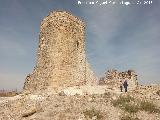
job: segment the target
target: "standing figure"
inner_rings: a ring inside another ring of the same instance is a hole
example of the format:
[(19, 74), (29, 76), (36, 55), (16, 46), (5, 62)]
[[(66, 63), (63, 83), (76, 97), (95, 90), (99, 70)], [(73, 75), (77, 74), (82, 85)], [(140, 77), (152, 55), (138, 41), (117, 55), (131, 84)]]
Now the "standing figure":
[(123, 84), (121, 80), (120, 83), (120, 91), (123, 92)]
[(127, 92), (127, 90), (128, 84), (126, 79), (123, 84), (124, 88), (125, 88), (125, 92)]

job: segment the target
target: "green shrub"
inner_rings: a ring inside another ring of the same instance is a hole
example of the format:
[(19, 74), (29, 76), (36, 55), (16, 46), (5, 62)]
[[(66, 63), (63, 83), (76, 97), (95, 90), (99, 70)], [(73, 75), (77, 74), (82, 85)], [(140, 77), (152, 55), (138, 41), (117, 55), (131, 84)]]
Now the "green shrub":
[(160, 96), (160, 91), (159, 89), (156, 93), (156, 94)]
[(60, 96), (65, 96), (65, 93), (62, 91), (57, 94)]
[(151, 113), (160, 113), (160, 109), (158, 109), (154, 103), (146, 101), (141, 101), (140, 105), (140, 109), (146, 111), (150, 112)]
[(137, 118), (134, 118), (130, 116), (126, 115), (128, 116), (124, 116), (120, 119), (123, 120), (140, 120), (140, 119), (136, 117)]
[(139, 106), (134, 104), (125, 104), (122, 109), (123, 109), (127, 112), (129, 113), (133, 113), (133, 114), (139, 111)]
[(114, 107), (120, 106), (119, 107), (123, 106), (128, 103), (135, 100), (134, 99), (134, 98), (128, 95), (129, 96), (120, 96), (117, 100), (113, 100), (112, 104), (113, 104)]
[(91, 119), (96, 116), (96, 118), (97, 120), (101, 120), (103, 117), (103, 116), (100, 111), (96, 110), (93, 108), (90, 110), (85, 110), (83, 113), (86, 118), (90, 117), (89, 118)]
[(104, 95), (106, 97), (110, 97), (111, 95), (111, 93), (109, 92), (105, 92)]
[[(125, 96), (127, 97), (120, 96), (118, 99), (113, 101), (112, 103), (114, 107), (118, 107), (127, 112), (131, 114), (132, 112), (133, 114), (139, 111), (140, 110), (146, 111), (152, 113), (160, 113), (160, 109), (156, 107), (156, 105), (154, 103), (146, 101), (142, 101), (137, 104), (135, 104), (135, 102), (134, 98), (133, 98), (129, 96)], [(134, 103), (131, 103), (132, 102)]]
[(129, 96), (122, 97), (124, 96), (120, 96), (116, 101), (115, 99), (112, 103), (114, 107), (118, 107), (117, 106), (123, 110), (124, 110), (129, 113), (133, 113), (133, 114), (139, 111), (139, 106), (132, 103), (131, 105), (131, 101), (134, 101), (134, 98), (128, 95)]

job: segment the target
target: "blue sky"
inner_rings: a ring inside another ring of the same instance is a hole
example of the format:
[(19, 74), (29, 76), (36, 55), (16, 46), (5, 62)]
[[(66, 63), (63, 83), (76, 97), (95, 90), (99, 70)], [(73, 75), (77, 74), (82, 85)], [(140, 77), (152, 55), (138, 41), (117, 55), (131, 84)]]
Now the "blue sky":
[[(77, 16), (85, 21), (86, 25), (86, 52), (88, 60), (90, 63), (94, 72), (96, 73), (98, 77), (102, 76), (106, 70), (114, 68), (118, 70), (123, 71), (130, 69), (134, 69), (138, 75), (139, 81), (141, 84), (160, 83), (160, 13), (159, 15), (160, 8), (160, 1), (153, 1), (153, 3), (149, 5), (107, 5), (103, 6), (95, 5), (78, 5), (76, 0), (0, 0), (0, 89), (22, 89), (25, 78), (27, 74), (31, 73), (35, 64), (40, 24), (41, 20), (52, 10), (65, 10)], [(98, 1), (102, 3), (102, 0)]]

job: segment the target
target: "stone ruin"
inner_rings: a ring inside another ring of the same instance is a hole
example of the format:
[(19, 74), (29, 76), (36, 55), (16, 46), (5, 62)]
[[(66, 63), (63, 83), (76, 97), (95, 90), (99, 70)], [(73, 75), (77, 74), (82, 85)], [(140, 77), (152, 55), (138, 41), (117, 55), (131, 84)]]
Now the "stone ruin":
[(113, 69), (109, 70), (106, 72), (104, 77), (100, 78), (99, 83), (101, 85), (105, 84), (113, 88), (118, 88), (118, 90), (121, 83), (121, 80), (123, 84), (124, 80), (127, 80), (129, 86), (128, 87), (129, 90), (134, 90), (138, 85), (137, 75), (136, 74), (134, 70), (129, 70), (124, 72), (120, 72), (116, 70)]
[(40, 28), (39, 42), (37, 58), (36, 65), (32, 73), (27, 76), (25, 80), (24, 89), (24, 90), (31, 91), (33, 92), (38, 90), (38, 91), (47, 89), (49, 87), (53, 88), (62, 87), (78, 86), (88, 84), (94, 84), (97, 78), (96, 77), (90, 68), (90, 67), (86, 59), (85, 50), (85, 24), (81, 20), (74, 16), (64, 11), (53, 11), (46, 17), (42, 20)]
[[(77, 18), (73, 16), (66, 12), (58, 11), (56, 12), (52, 12), (42, 21), (41, 26), (37, 61), (36, 65), (32, 73), (27, 76), (25, 82), (24, 87), (24, 91), (29, 91), (34, 94), (30, 94), (27, 92), (23, 92), (13, 97), (4, 97), (0, 98), (0, 120), (44, 120), (50, 120), (54, 119), (59, 120), (59, 119), (72, 120), (79, 119), (77, 120), (93, 119), (97, 119), (99, 114), (103, 119), (114, 120), (119, 120), (121, 116), (128, 115), (128, 113), (117, 108), (116, 108), (111, 104), (113, 100), (117, 100), (121, 95), (124, 96), (129, 95), (135, 98), (139, 98), (137, 100), (150, 100), (160, 107), (160, 85), (154, 86), (142, 86), (137, 89), (132, 91), (125, 94), (108, 89), (108, 86), (114, 87), (118, 88), (120, 80), (128, 79), (129, 87), (133, 89), (138, 85), (137, 80), (137, 76), (135, 72), (131, 70), (124, 72), (119, 72), (116, 70), (110, 70), (106, 73), (104, 78), (99, 80), (107, 85), (102, 86), (92, 86), (96, 79), (87, 62), (85, 54), (84, 23)], [(144, 120), (158, 120), (159, 114), (152, 113), (141, 111), (133, 115), (140, 119), (147, 118)], [(65, 87), (62, 92), (60, 91), (56, 96), (53, 92), (56, 87), (60, 88)], [(91, 116), (84, 114), (91, 110), (91, 113), (94, 109), (95, 113), (91, 118)], [(53, 88), (48, 90), (53, 90), (53, 91), (41, 92), (49, 88)], [(135, 104), (136, 100), (133, 102), (130, 102), (132, 106)], [(37, 92), (43, 93), (38, 95)]]

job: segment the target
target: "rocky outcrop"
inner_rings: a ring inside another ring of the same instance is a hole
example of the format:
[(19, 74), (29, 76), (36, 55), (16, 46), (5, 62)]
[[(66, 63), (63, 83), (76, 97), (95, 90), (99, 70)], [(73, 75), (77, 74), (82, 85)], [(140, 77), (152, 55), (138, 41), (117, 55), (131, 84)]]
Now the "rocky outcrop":
[(37, 62), (35, 67), (32, 73), (27, 76), (25, 81), (24, 90), (28, 90), (32, 92), (46, 89), (49, 86), (53, 88), (61, 87), (65, 87), (89, 84), (93, 84), (96, 79), (96, 78), (93, 72), (92, 72), (86, 59), (85, 50), (85, 27), (84, 22), (81, 21), (81, 20), (74, 16), (64, 11), (53, 11), (46, 18), (45, 17), (41, 23), (39, 39), (39, 45), (38, 49)]

